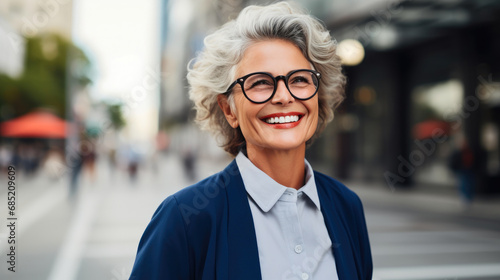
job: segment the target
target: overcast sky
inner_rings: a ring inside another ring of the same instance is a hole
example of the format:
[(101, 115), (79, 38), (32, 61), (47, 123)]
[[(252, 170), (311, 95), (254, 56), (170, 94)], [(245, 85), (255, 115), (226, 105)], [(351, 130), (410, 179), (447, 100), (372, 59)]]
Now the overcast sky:
[[(150, 83), (154, 80), (151, 73), (158, 73), (159, 61), (159, 34), (160, 22), (159, 17), (160, 1), (122, 0), (75, 0), (74, 21), (74, 27), (73, 34), (75, 43), (81, 47), (89, 56), (96, 71), (94, 78), (94, 84), (91, 89), (91, 94), (94, 100), (104, 99), (108, 97), (117, 97), (130, 104), (129, 123), (137, 138), (141, 133), (150, 134), (156, 123), (158, 104), (158, 87)], [(143, 86), (146, 80), (148, 85)]]

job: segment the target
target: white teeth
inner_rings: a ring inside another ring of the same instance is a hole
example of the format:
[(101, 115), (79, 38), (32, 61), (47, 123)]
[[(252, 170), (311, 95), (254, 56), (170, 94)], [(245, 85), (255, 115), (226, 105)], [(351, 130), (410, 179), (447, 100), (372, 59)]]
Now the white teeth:
[(278, 123), (280, 124), (285, 123), (297, 122), (299, 120), (299, 116), (295, 115), (294, 116), (290, 116), (282, 117), (284, 116), (278, 117), (272, 117), (265, 120), (266, 122), (271, 124)]

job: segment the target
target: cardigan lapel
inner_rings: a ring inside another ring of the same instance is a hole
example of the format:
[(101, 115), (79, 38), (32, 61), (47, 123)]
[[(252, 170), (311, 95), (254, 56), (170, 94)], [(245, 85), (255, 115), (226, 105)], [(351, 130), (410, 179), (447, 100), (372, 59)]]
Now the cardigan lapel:
[(340, 280), (349, 279), (357, 279), (357, 276), (352, 274), (356, 272), (356, 267), (353, 261), (352, 250), (348, 234), (341, 219), (342, 214), (336, 207), (339, 203), (338, 197), (334, 193), (327, 190), (327, 188), (322, 180), (316, 180), (318, 193), (320, 199), (321, 209), (332, 244), (332, 248), (336, 265), (338, 277)]
[(228, 200), (228, 261), (229, 279), (256, 280), (261, 279), (261, 275), (260, 266), (257, 243), (254, 225), (246, 191), (238, 168), (235, 159), (226, 168), (223, 172)]

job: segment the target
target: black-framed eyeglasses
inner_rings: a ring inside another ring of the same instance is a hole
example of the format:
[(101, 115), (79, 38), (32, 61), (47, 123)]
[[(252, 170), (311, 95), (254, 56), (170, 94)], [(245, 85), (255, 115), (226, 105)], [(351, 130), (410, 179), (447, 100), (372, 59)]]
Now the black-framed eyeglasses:
[(320, 73), (316, 71), (308, 69), (299, 69), (289, 72), (286, 76), (280, 75), (275, 77), (271, 74), (267, 72), (257, 72), (249, 74), (239, 78), (230, 85), (228, 89), (224, 94), (229, 94), (237, 83), (240, 85), (243, 93), (248, 100), (256, 104), (264, 103), (272, 99), (276, 91), (279, 80), (283, 80), (290, 94), (296, 99), (303, 100), (307, 100), (313, 97), (317, 93), (319, 86), (319, 81), (321, 77)]

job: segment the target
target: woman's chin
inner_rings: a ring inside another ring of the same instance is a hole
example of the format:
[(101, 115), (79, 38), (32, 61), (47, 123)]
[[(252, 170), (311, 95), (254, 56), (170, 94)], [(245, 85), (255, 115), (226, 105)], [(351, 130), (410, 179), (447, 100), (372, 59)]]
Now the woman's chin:
[(287, 140), (289, 141), (273, 141), (272, 143), (268, 143), (263, 145), (257, 145), (255, 146), (261, 146), (257, 149), (261, 150), (274, 151), (290, 151), (298, 149), (303, 149), (301, 148), (305, 147), (305, 142), (295, 141), (291, 141)]

